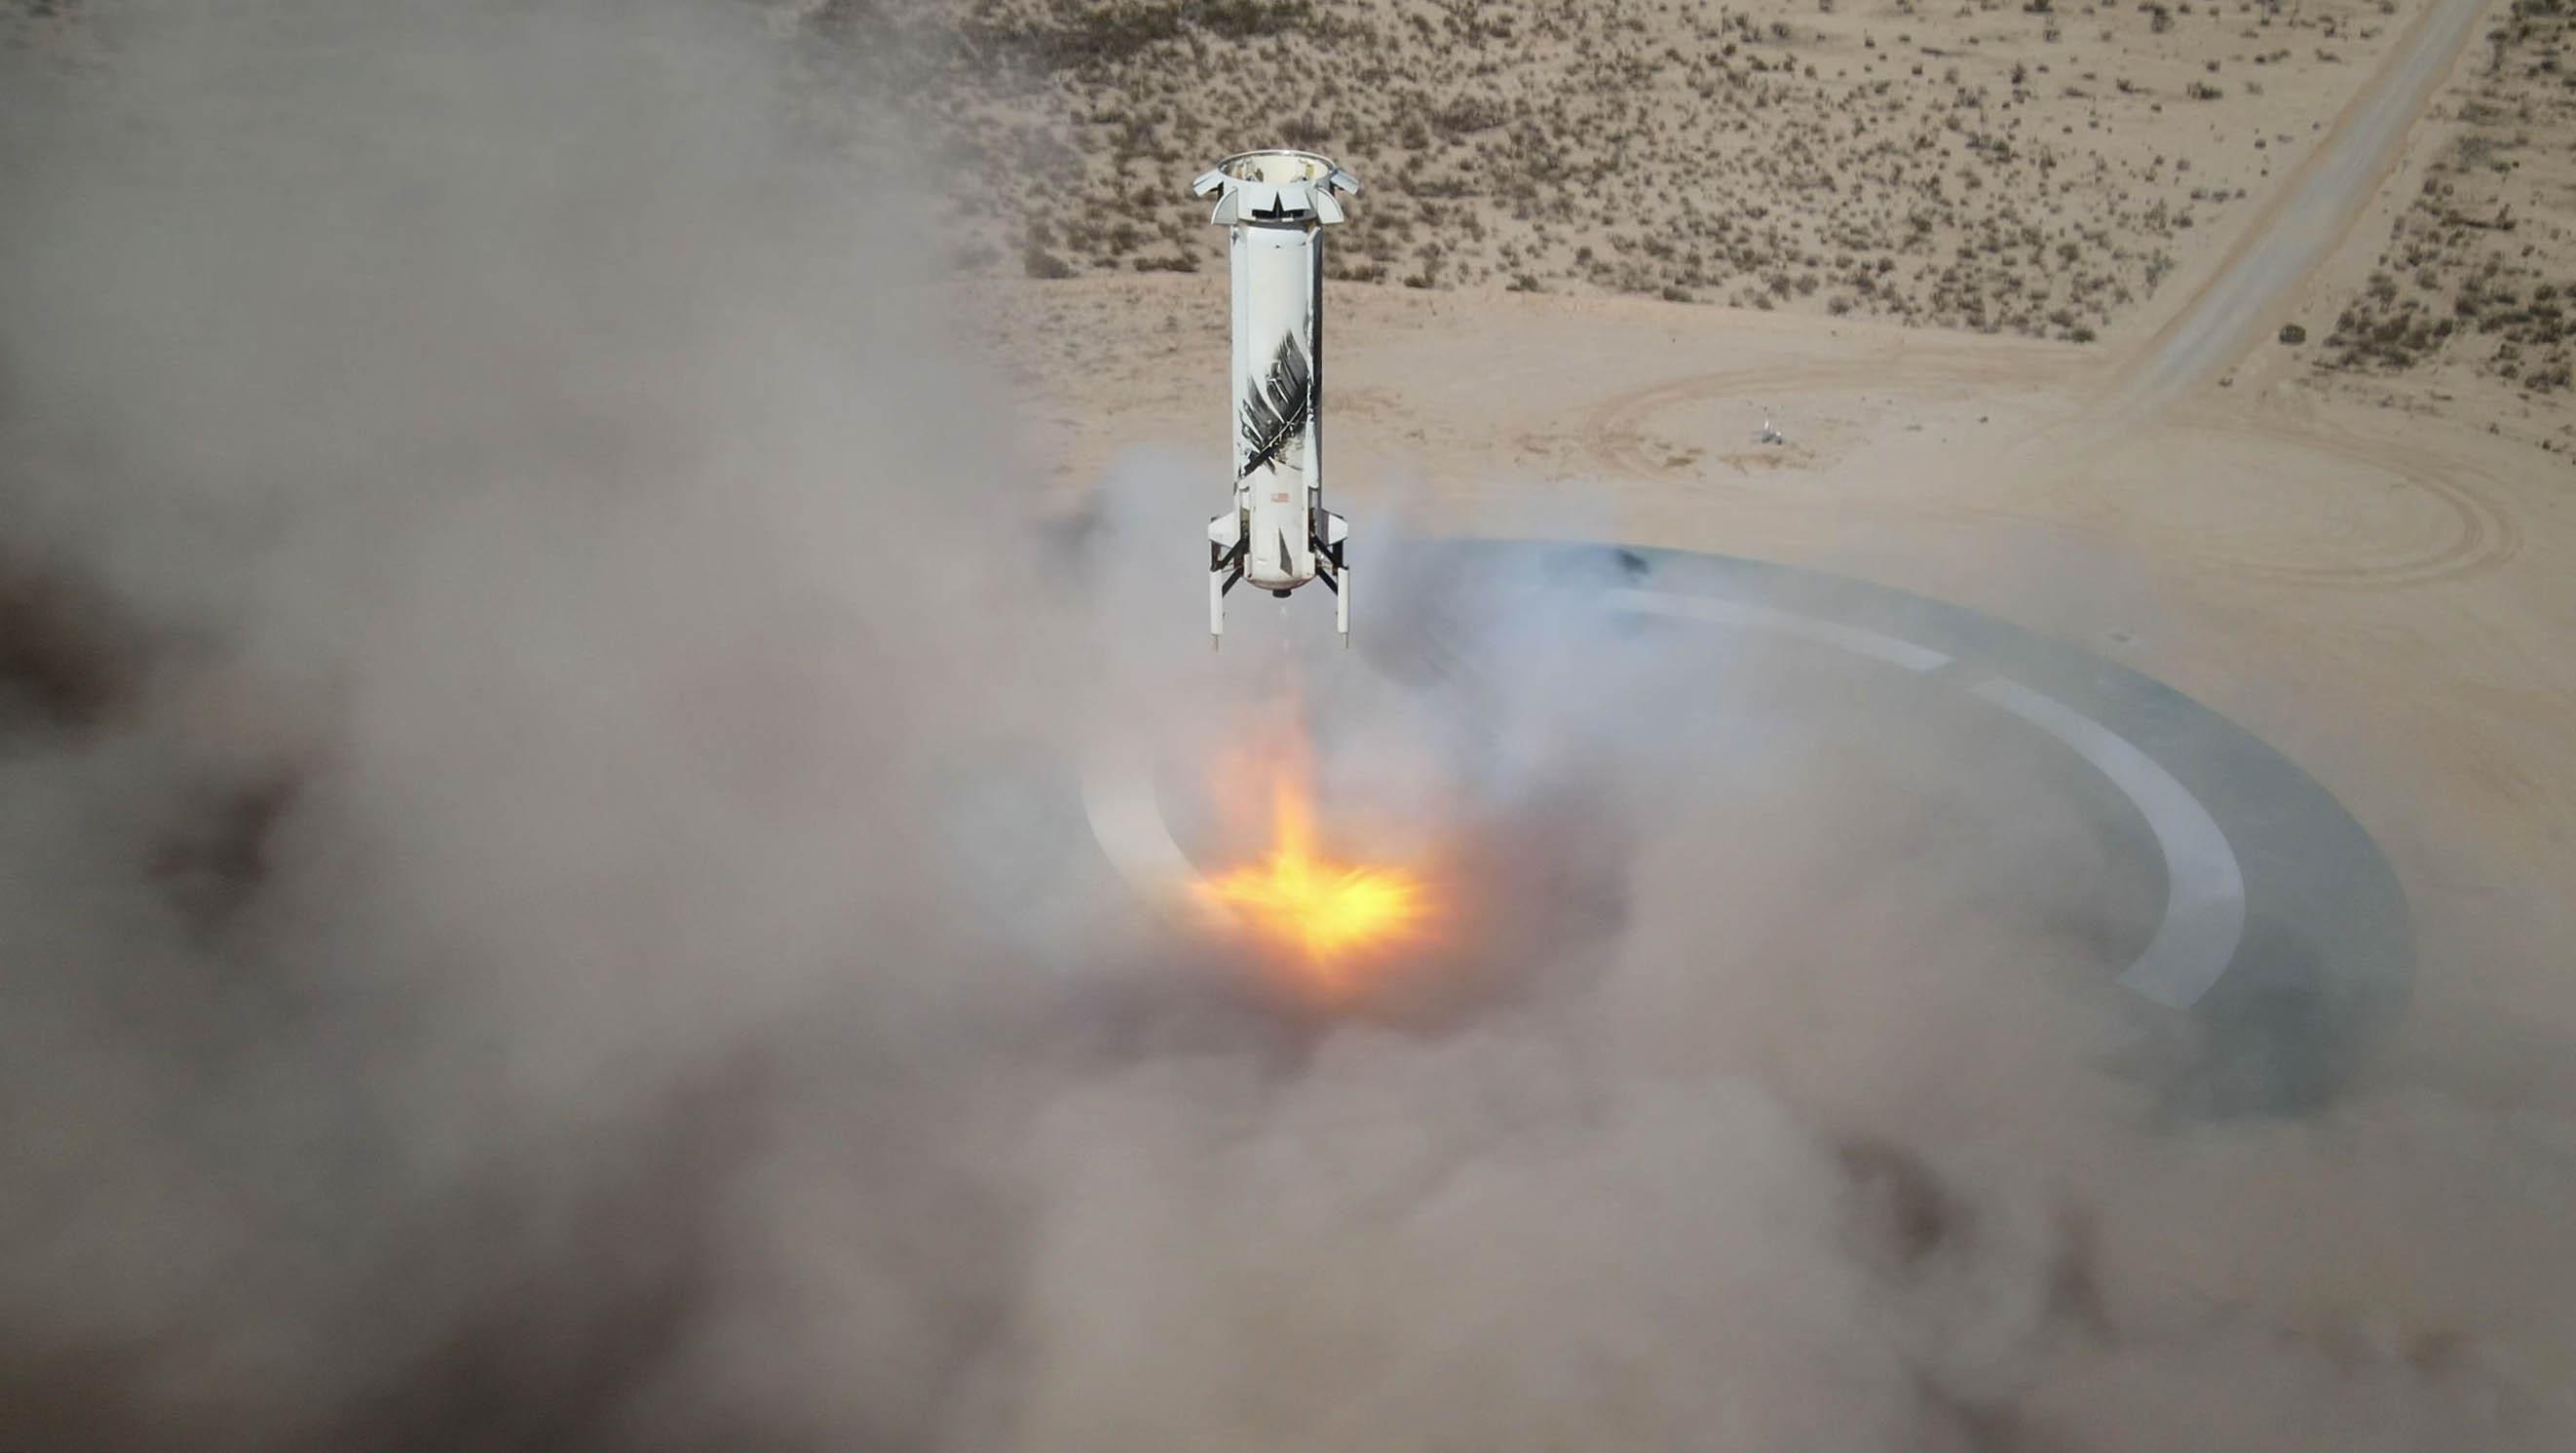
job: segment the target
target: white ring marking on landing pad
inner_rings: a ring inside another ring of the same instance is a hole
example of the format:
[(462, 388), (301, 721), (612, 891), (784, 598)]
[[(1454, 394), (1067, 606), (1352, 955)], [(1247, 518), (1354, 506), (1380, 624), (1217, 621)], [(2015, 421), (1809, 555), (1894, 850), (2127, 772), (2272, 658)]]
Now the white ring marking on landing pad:
[(2169, 895), (2162, 919), (2147, 948), (2120, 977), (2123, 985), (2168, 1008), (2188, 1008), (2218, 980), (2234, 957), (2247, 919), (2242, 868), (2218, 824), (2194, 796), (2149, 756), (2104, 726), (2050, 698), (2010, 680), (1986, 679), (1969, 690), (2065, 742), (2124, 792), (2148, 822), (2166, 859)]
[[(2241, 940), (2247, 912), (2242, 870), (2223, 832), (2202, 804), (2151, 757), (2100, 723), (2029, 687), (1992, 677), (1969, 691), (2053, 736), (2083, 757), (2130, 800), (2150, 826), (2165, 860), (2169, 888), (2164, 912), (2148, 946), (2120, 977), (2122, 985), (2167, 1008), (2189, 1008), (2225, 973)], [(1953, 659), (1937, 651), (1879, 633), (1784, 612), (1703, 597), (1623, 589), (1607, 593), (1614, 608), (1774, 631), (1832, 645), (1921, 673), (1939, 669)]]

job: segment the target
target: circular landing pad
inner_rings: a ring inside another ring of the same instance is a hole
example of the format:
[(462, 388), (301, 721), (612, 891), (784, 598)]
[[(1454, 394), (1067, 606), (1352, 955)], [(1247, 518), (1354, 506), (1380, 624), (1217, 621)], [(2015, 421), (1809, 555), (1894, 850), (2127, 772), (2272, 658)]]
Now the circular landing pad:
[[(2192, 1038), (2191, 1107), (2205, 1111), (2301, 1109), (2332, 1093), (2360, 1049), (2403, 1003), (2414, 956), (2406, 907), (2394, 873), (2365, 832), (2319, 784), (2263, 742), (2174, 689), (2087, 652), (1974, 612), (1820, 572), (1690, 552), (1550, 543), (1435, 541), (1390, 548), (1362, 593), (1357, 656), (1376, 679), (1472, 703), (1451, 720), (1511, 721), (1530, 689), (1562, 695), (1593, 689), (1567, 661), (1625, 653), (1653, 683), (1622, 708), (1656, 715), (1651, 737), (1682, 757), (1750, 759), (1767, 733), (1839, 754), (1841, 776), (1879, 774), (1887, 785), (1846, 800), (1931, 802), (1944, 820), (1904, 851), (1967, 861), (1999, 881), (1960, 884), (1956, 900), (2085, 919), (2102, 951), (2093, 955), (2144, 1010), (2188, 1025)], [(1172, 742), (1138, 741), (1087, 764), (1082, 804), (1093, 836), (1123, 879), (1151, 894), (1188, 880), (1208, 851), (1188, 806), (1190, 771), (1172, 778)], [(2080, 885), (2068, 886), (2064, 835), (2014, 844), (2015, 823), (2062, 818), (2091, 839)], [(1227, 677), (1271, 671), (1282, 642), (1229, 637)], [(1450, 740), (1446, 760), (1510, 754), (1509, 744)], [(1687, 761), (1658, 767), (1676, 801), (1695, 772)], [(1332, 703), (1316, 700), (1307, 710), (1329, 732)], [(1285, 623), (1303, 652), (1308, 620)], [(2052, 880), (2014, 898), (2012, 881)]]

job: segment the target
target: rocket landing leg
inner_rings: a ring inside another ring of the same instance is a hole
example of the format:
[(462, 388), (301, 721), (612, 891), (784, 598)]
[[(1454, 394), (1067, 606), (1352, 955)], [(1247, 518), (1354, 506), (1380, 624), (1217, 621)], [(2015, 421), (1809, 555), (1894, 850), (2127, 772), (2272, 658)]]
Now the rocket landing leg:
[(1348, 523), (1343, 516), (1328, 510), (1319, 510), (1321, 528), (1317, 542), (1318, 553), (1330, 563), (1330, 571), (1322, 576), (1336, 597), (1336, 622), (1343, 646), (1347, 649), (1349, 642), (1350, 585), (1347, 558)]
[[(1337, 558), (1328, 558), (1327, 562), (1319, 562), (1316, 578), (1335, 596), (1337, 629), (1343, 646), (1347, 649), (1349, 642), (1349, 596), (1350, 584), (1348, 567)], [(1332, 557), (1338, 557), (1341, 551), (1336, 546), (1332, 552)]]
[(1222, 601), (1226, 592), (1242, 579), (1245, 549), (1239, 515), (1231, 512), (1212, 519), (1209, 529), (1210, 542), (1209, 595), (1211, 650), (1217, 649), (1221, 641), (1223, 612)]

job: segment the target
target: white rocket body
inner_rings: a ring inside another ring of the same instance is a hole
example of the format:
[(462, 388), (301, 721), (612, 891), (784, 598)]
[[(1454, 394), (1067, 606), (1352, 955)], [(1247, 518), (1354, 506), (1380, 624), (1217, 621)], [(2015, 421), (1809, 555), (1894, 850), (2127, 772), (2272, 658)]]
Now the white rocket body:
[(1232, 292), (1232, 361), (1233, 507), (1210, 522), (1210, 634), (1222, 635), (1222, 597), (1239, 579), (1283, 597), (1310, 580), (1321, 579), (1337, 597), (1337, 628), (1348, 641), (1347, 523), (1321, 504), (1322, 227), (1344, 220), (1338, 194), (1357, 193), (1360, 183), (1325, 157), (1276, 149), (1233, 156), (1196, 180), (1194, 192), (1218, 197), (1212, 220), (1228, 228)]
[[(1258, 589), (1291, 589), (1314, 577), (1317, 568), (1307, 513), (1320, 499), (1320, 456), (1314, 373), (1318, 363), (1320, 237), (1302, 229), (1237, 225), (1230, 233), (1234, 315), (1232, 362), (1237, 506), (1247, 524), (1246, 581)], [(1264, 427), (1278, 430), (1274, 441), (1261, 438)]]

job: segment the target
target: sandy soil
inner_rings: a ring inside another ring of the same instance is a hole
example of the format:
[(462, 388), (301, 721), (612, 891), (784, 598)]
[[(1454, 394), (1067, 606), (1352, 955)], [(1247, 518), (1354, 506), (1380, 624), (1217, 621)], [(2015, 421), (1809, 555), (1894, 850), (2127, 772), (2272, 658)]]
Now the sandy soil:
[[(2576, 1075), (2538, 1048), (2576, 1029), (2547, 989), (2562, 973), (2576, 873), (2576, 659), (2576, 530), (2562, 458), (2532, 446), (2565, 418), (2468, 365), (2444, 371), (2441, 409), (2394, 410), (2336, 378), (2311, 383), (2270, 335), (2275, 317), (2333, 295), (2347, 254), (2371, 246), (2391, 189), (2411, 191), (2438, 114), (2410, 131), (2321, 80), (2304, 98), (2330, 126), (2310, 146), (2377, 124), (2385, 154), (2326, 158), (2345, 179), (2322, 193), (2295, 171), (2199, 234), (2214, 250), (2194, 277), (2131, 315), (2116, 348), (1923, 330), (1894, 323), (1596, 297), (1531, 297), (1488, 286), (1441, 293), (1346, 285), (1333, 288), (1332, 488), (1366, 528), (1399, 513), (1430, 530), (1489, 535), (1565, 534), (1705, 549), (1826, 567), (1979, 608), (2089, 646), (2189, 692), (2279, 745), (2348, 803), (2399, 866), (2419, 920), (2425, 970), (2411, 1043), (2456, 1049), (2473, 1040), (2502, 1094), (2576, 1105)], [(1225, 281), (1212, 271), (1195, 276), (986, 284), (977, 297), (993, 339), (1020, 370), (1054, 488), (1068, 500), (1130, 450), (1158, 449), (1221, 478)], [(2443, 45), (2388, 76), (2410, 114), (2447, 72), (2481, 63), (2455, 10)], [(2323, 206), (2336, 226), (2284, 258), (2263, 229), (2312, 225)], [(1364, 202), (1353, 235), (1404, 181), (1400, 171)], [(1753, 441), (1767, 415), (1788, 443)]]
[[(2301, 157), (2424, 5), (2371, 0), (2277, 4), (1873, 3), (1821, 0), (1802, 5), (1391, 5), (1355, 0), (1192, 7), (1057, 0), (950, 0), (950, 4), (790, 6), (794, 22), (840, 41), (852, 65), (928, 70), (918, 114), (952, 180), (959, 256), (968, 270), (994, 276), (1214, 269), (1223, 253), (1182, 186), (1225, 151), (1281, 141), (1327, 151), (1375, 185), (1369, 225), (1348, 237), (1338, 274), (1433, 291), (1495, 287), (1590, 296), (1624, 294), (2085, 340), (2111, 333), (2159, 290), (2204, 268), (2243, 212)], [(1079, 195), (1083, 207), (1030, 206), (1030, 198)]]
[(2575, 355), (2576, 109), (2564, 0), (2406, 0), (2105, 4), (1816, 0), (1805, 5), (1390, 5), (1367, 0), (1263, 0), (1195, 6), (1134, 0), (799, 0), (772, 10), (836, 86), (903, 75), (960, 271), (991, 280), (1219, 270), (1222, 241), (1183, 192), (1187, 178), (1223, 152), (1277, 141), (1325, 150), (1375, 184), (1361, 225), (1336, 236), (1338, 280), (1439, 293), (1642, 297), (2131, 347), (2152, 333), (2166, 352), (2127, 381), (2160, 404), (2238, 364), (2254, 389), (2281, 385), (2489, 426), (2560, 453), (2576, 449), (2576, 425), (2564, 405)]
[(2478, 29), (2406, 143), (2401, 163), (2282, 318), (2303, 326), (2310, 342), (2257, 355), (2241, 382), (2288, 380), (2340, 397), (2491, 426), (2563, 457), (2576, 449), (2576, 410), (2569, 397), (2571, 367), (2576, 361), (2576, 196), (2576, 84), (2571, 84), (2568, 8), (2551, 0), (2512, 0), (2482, 8)]

